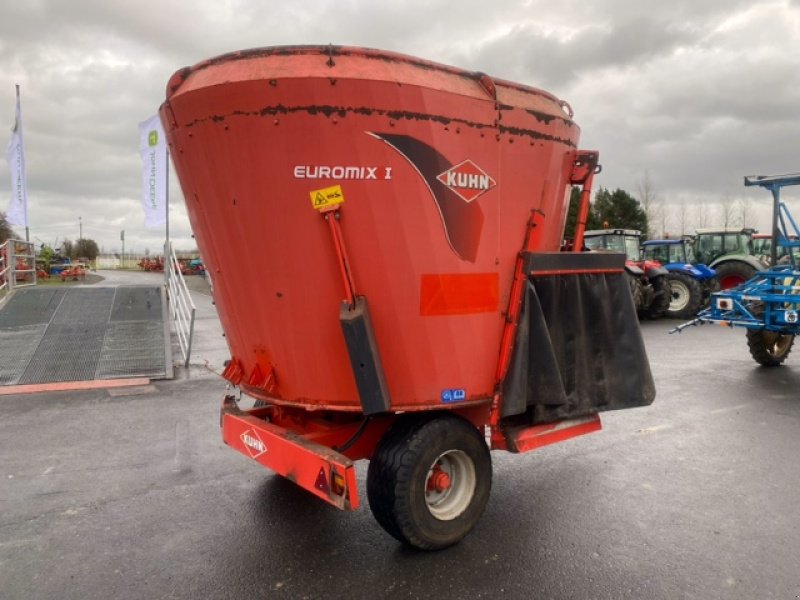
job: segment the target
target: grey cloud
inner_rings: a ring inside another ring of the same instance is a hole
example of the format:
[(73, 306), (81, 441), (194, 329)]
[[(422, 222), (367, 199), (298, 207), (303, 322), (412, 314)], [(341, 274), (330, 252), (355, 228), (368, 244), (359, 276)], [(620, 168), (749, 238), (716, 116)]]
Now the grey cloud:
[[(800, 0), (758, 3), (741, 0), (676, 0), (669, 2), (515, 0), (382, 3), (357, 0), (255, 3), (244, 0), (186, 2), (83, 0), (0, 3), (0, 148), (13, 118), (14, 82), (22, 84), (32, 223), (40, 238), (75, 237), (77, 215), (102, 246), (115, 248), (122, 227), (131, 245), (156, 251), (162, 231), (144, 229), (139, 203), (138, 122), (152, 114), (163, 100), (167, 79), (179, 68), (228, 51), (279, 44), (326, 43), (364, 45), (406, 53), (544, 88), (571, 102), (583, 132), (582, 146), (600, 149), (605, 170), (596, 184), (633, 190), (637, 178), (648, 169), (664, 197), (718, 197), (726, 188), (737, 194), (743, 172), (797, 171), (798, 110), (800, 93), (794, 83), (800, 68), (800, 54), (793, 36), (800, 24)], [(172, 232), (184, 245), (193, 246), (179, 188), (172, 178)], [(0, 160), (0, 211), (6, 206), (8, 171)]]

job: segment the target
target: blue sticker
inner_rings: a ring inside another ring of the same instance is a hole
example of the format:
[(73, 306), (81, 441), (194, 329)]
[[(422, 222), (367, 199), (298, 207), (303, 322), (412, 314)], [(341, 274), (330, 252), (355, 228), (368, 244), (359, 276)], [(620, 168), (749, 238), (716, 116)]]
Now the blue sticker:
[(466, 398), (466, 389), (446, 389), (442, 390), (441, 397), (441, 401), (444, 403), (450, 403), (464, 401)]

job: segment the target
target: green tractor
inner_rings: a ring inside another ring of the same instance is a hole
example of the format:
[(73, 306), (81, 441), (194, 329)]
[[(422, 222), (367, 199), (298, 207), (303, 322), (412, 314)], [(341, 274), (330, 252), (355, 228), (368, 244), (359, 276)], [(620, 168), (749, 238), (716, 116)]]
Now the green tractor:
[(766, 268), (765, 263), (754, 255), (754, 251), (752, 238), (755, 230), (747, 228), (733, 229), (697, 229), (694, 241), (694, 251), (697, 262), (707, 265), (716, 271), (720, 289), (729, 289), (742, 284)]

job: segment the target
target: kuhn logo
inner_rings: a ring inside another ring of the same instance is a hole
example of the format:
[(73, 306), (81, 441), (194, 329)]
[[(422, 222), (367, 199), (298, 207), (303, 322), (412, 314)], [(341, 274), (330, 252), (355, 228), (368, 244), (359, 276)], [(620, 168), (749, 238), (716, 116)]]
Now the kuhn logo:
[(466, 202), (470, 203), (482, 194), (495, 186), (496, 184), (495, 180), (469, 159), (468, 159), (436, 176), (438, 180), (447, 186)]
[(247, 448), (252, 458), (256, 458), (261, 455), (267, 452), (267, 447), (254, 430), (248, 430), (241, 434), (240, 438), (242, 442)]

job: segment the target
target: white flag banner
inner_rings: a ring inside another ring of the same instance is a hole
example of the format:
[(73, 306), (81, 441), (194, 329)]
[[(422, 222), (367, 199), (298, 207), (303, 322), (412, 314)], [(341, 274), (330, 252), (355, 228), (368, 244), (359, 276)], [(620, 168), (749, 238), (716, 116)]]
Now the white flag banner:
[(154, 116), (139, 124), (140, 140), (140, 152), (142, 163), (142, 192), (141, 199), (145, 215), (145, 227), (153, 227), (164, 225), (166, 221), (167, 199), (167, 147), (163, 128), (158, 115)]
[(22, 121), (19, 95), (17, 92), (17, 97), (15, 121), (11, 139), (7, 148), (6, 156), (11, 176), (11, 186), (12, 192), (6, 214), (6, 218), (9, 224), (28, 227), (27, 192), (26, 173), (23, 140)]

